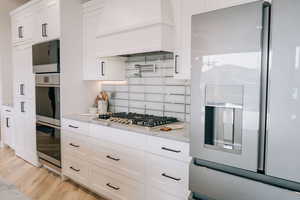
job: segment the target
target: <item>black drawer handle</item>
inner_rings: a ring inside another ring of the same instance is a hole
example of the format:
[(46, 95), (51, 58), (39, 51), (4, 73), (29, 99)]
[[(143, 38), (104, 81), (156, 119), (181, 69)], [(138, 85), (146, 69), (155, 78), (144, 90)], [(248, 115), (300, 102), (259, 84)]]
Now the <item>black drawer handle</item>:
[(106, 184), (106, 185), (111, 188), (115, 190), (120, 190), (120, 188), (112, 185), (109, 183)]
[(176, 153), (180, 153), (182, 151), (178, 150), (174, 150), (169, 148), (163, 147), (160, 149), (167, 151), (173, 152)]
[(73, 147), (78, 148), (81, 146), (77, 145), (76, 145), (72, 143), (68, 144)]
[(120, 161), (120, 159), (112, 157), (112, 156), (107, 155), (106, 158), (116, 161)]
[(182, 180), (179, 178), (175, 178), (164, 173), (162, 173), (162, 177), (163, 176), (170, 179), (177, 181), (178, 181)]
[(80, 128), (72, 125), (69, 125), (70, 129), (71, 128), (77, 129)]
[(76, 169), (72, 166), (69, 168), (72, 169), (74, 171), (79, 172), (80, 170), (81, 169)]

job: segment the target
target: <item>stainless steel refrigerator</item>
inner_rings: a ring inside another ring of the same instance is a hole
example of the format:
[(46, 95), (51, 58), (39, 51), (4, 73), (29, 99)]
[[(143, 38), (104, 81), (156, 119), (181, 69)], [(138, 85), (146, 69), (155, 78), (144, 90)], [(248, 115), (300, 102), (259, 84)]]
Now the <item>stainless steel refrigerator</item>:
[(203, 167), (225, 173), (293, 191), (300, 191), (300, 103), (299, 99), (300, 73), (300, 0), (273, 0), (272, 3), (259, 1), (200, 14), (192, 16), (192, 68), (191, 111), (191, 146), (190, 153), (193, 158), (190, 173), (190, 188), (194, 194), (207, 194), (195, 183), (201, 183), (201, 175), (196, 167)]

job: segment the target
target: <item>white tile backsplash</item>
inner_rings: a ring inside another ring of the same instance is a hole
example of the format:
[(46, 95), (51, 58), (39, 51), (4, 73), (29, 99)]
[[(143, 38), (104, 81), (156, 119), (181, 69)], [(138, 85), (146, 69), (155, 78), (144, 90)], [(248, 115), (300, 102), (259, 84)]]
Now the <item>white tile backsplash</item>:
[[(178, 80), (173, 78), (173, 60), (170, 59), (166, 60), (162, 59), (166, 57), (170, 58), (170, 56), (158, 55), (147, 56), (147, 58), (139, 56), (137, 57), (130, 57), (127, 66), (127, 85), (102, 85), (103, 89), (112, 93), (111, 105), (110, 107), (112, 112), (131, 112), (142, 113), (161, 116), (172, 116), (184, 121), (189, 121), (190, 115), (190, 85), (189, 81), (183, 80)], [(156, 72), (142, 72), (141, 77), (134, 76), (136, 72), (135, 67), (136, 64), (156, 64)], [(152, 60), (157, 57), (157, 60)]]

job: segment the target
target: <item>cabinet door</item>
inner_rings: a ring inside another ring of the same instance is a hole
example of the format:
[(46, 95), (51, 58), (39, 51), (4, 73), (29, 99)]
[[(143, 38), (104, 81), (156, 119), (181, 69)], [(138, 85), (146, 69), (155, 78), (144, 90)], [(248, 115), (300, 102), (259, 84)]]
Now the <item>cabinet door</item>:
[(32, 40), (33, 19), (33, 10), (31, 9), (27, 10), (21, 12), (23, 13), (19, 13), (13, 16), (12, 15), (11, 21), (12, 29), (12, 41), (14, 45), (17, 45), (21, 43), (27, 42), (31, 40)]
[(12, 121), (11, 116), (6, 115), (4, 119), (5, 119), (5, 130), (6, 140), (7, 138), (6, 144), (11, 147), (13, 146), (13, 142), (12, 139), (13, 141), (12, 132)]
[(116, 81), (119, 80), (125, 80), (125, 68), (126, 66), (125, 59), (120, 57), (111, 57), (109, 58), (99, 58), (100, 68), (100, 80)]
[[(183, 39), (182, 20), (182, 6), (183, 2), (179, 0), (172, 0), (173, 9), (175, 14), (174, 13), (175, 29), (175, 42), (174, 61), (173, 65), (174, 69), (173, 68), (174, 77), (178, 79), (182, 79), (186, 78), (184, 75), (185, 71), (183, 63), (184, 57), (182, 49), (183, 47)], [(185, 67), (189, 67), (187, 66), (185, 65)]]
[(176, 26), (177, 38), (175, 55), (174, 60), (174, 77), (178, 79), (190, 79), (191, 75), (191, 16), (205, 11), (205, 0), (198, 1), (200, 0), (190, 0), (188, 1), (180, 1), (179, 5), (177, 8), (176, 15), (181, 17), (177, 21)]
[(83, 79), (86, 80), (97, 80), (101, 79), (101, 63), (97, 58), (96, 54), (97, 48), (96, 42), (97, 28), (97, 20), (100, 14), (101, 9), (97, 9), (84, 14), (83, 21), (83, 74)]
[(19, 46), (14, 48), (13, 51), (13, 57), (14, 79), (14, 96), (16, 97), (20, 97), (30, 99), (34, 99), (35, 95), (34, 93), (35, 89), (35, 82), (34, 75), (32, 71), (32, 49), (31, 45), (26, 45), (28, 46)]
[(60, 37), (60, 25), (59, 20), (60, 20), (59, 1), (57, 0), (46, 0), (46, 4), (45, 2), (47, 12), (46, 13), (46, 24), (44, 32), (45, 32), (45, 36), (50, 40), (56, 39)]
[(12, 16), (11, 21), (11, 26), (12, 36), (12, 40), (13, 44), (18, 43), (20, 41), (21, 37), (21, 35), (20, 30), (21, 30), (19, 18), (16, 16)]
[(35, 117), (35, 113), (34, 104), (33, 102), (29, 100), (25, 100), (22, 98), (16, 98), (14, 103), (15, 107), (15, 150), (17, 155), (27, 161), (35, 165), (37, 165), (37, 161), (36, 140)]
[(35, 43), (56, 39), (60, 37), (60, 30), (59, 23), (60, 16), (59, 7), (59, 1), (57, 0), (42, 0), (38, 6), (38, 8), (36, 11), (35, 18), (34, 33)]

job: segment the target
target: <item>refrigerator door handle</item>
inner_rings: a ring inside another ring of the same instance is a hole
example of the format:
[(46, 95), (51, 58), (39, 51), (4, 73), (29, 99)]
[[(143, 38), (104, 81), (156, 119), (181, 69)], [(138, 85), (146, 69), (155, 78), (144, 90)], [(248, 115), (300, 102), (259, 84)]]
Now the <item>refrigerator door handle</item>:
[(260, 173), (264, 173), (265, 169), (265, 155), (266, 151), (265, 146), (266, 142), (267, 126), (268, 103), (269, 71), (269, 52), (270, 48), (269, 43), (270, 45), (270, 17), (271, 11), (269, 3), (264, 5), (263, 14), (263, 25), (261, 41), (262, 56), (261, 59), (261, 77), (260, 100), (260, 114), (259, 119), (260, 117), (259, 130), (259, 135), (258, 168), (258, 172)]

